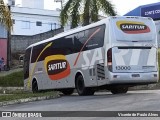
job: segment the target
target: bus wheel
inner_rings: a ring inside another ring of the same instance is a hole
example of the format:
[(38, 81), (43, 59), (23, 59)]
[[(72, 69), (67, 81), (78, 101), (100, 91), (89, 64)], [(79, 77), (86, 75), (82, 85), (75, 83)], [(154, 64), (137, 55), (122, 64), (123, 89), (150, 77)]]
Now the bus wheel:
[(33, 93), (39, 92), (38, 91), (38, 85), (36, 80), (33, 80), (32, 85), (32, 89)]
[(79, 75), (76, 79), (76, 83), (75, 84), (77, 91), (80, 96), (89, 95), (94, 95), (94, 93), (95, 91), (90, 88), (86, 88), (84, 82), (83, 76), (81, 75)]
[(114, 94), (118, 94), (127, 93), (128, 89), (128, 87), (119, 87), (111, 89), (111, 93)]
[(64, 89), (60, 91), (65, 95), (69, 95), (73, 94), (74, 90), (75, 89), (70, 88), (72, 89)]

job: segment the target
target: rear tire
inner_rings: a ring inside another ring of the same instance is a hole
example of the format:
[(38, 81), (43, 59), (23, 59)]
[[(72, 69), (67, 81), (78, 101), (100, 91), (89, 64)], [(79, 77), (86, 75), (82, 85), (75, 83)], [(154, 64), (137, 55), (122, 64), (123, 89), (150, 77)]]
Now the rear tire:
[(38, 91), (38, 85), (36, 80), (33, 80), (32, 85), (32, 91), (33, 93), (37, 93)]
[(114, 94), (123, 94), (127, 93), (128, 89), (128, 87), (118, 87), (111, 89), (111, 93)]
[(82, 75), (79, 75), (76, 79), (75, 85), (78, 93), (80, 96), (90, 95), (94, 95), (94, 91), (95, 92), (92, 88), (87, 88), (85, 87), (84, 80)]
[(70, 88), (72, 89), (64, 89), (60, 91), (65, 95), (69, 95), (73, 94), (74, 90), (75, 89)]

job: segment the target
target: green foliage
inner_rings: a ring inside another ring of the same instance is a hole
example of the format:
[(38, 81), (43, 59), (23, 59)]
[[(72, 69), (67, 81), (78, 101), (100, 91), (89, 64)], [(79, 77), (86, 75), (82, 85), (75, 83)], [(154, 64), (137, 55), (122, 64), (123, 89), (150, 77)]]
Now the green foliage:
[(63, 27), (67, 22), (68, 20), (71, 21), (71, 28), (73, 28), (77, 27), (80, 22), (83, 25), (87, 25), (93, 22), (95, 22), (99, 20), (98, 16), (100, 11), (107, 15), (111, 16), (109, 15), (115, 16), (116, 14), (116, 13), (112, 4), (107, 0), (68, 0), (68, 1), (61, 12), (60, 16), (61, 20), (61, 23)]
[(3, 0), (0, 0), (0, 23), (2, 23), (10, 32), (13, 26), (11, 17), (11, 13), (8, 7), (8, 6), (5, 5)]
[(23, 87), (24, 83), (23, 78), (23, 71), (19, 71), (21, 72), (16, 72), (8, 75), (6, 76), (0, 76), (0, 86), (3, 87)]

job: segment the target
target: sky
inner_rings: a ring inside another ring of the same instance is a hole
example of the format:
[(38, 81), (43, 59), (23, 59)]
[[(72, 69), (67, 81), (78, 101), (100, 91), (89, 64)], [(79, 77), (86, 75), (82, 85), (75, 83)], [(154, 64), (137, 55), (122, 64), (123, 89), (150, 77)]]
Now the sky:
[(113, 4), (115, 5), (116, 10), (119, 15), (123, 15), (127, 13), (135, 8), (139, 6), (153, 3), (160, 2), (160, 0), (110, 0), (112, 3)]
[[(123, 15), (137, 7), (141, 5), (144, 5), (152, 3), (160, 2), (160, 0), (109, 0), (115, 7), (116, 12), (117, 10), (118, 15)], [(55, 3), (54, 0), (44, 0), (44, 8), (47, 9), (55, 10), (56, 8), (60, 8), (61, 3), (60, 5), (60, 3)], [(16, 0), (17, 7), (19, 4), (21, 4), (21, 0)], [(3, 0), (6, 1), (8, 0)], [(64, 0), (66, 1), (68, 0)]]
[[(117, 10), (118, 15), (123, 15), (130, 11), (139, 6), (148, 4), (153, 3), (160, 2), (160, 0), (109, 0), (115, 7), (116, 12)], [(51, 8), (53, 9), (57, 7), (58, 5), (60, 8), (60, 3), (56, 3), (56, 4), (52, 1), (54, 0), (45, 0), (45, 8)]]

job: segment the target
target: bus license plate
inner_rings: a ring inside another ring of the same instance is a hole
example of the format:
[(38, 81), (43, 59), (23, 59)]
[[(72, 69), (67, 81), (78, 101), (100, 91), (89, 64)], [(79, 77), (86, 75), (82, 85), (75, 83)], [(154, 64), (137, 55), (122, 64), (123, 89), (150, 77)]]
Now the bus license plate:
[(132, 77), (140, 77), (140, 75), (138, 74), (132, 74)]

